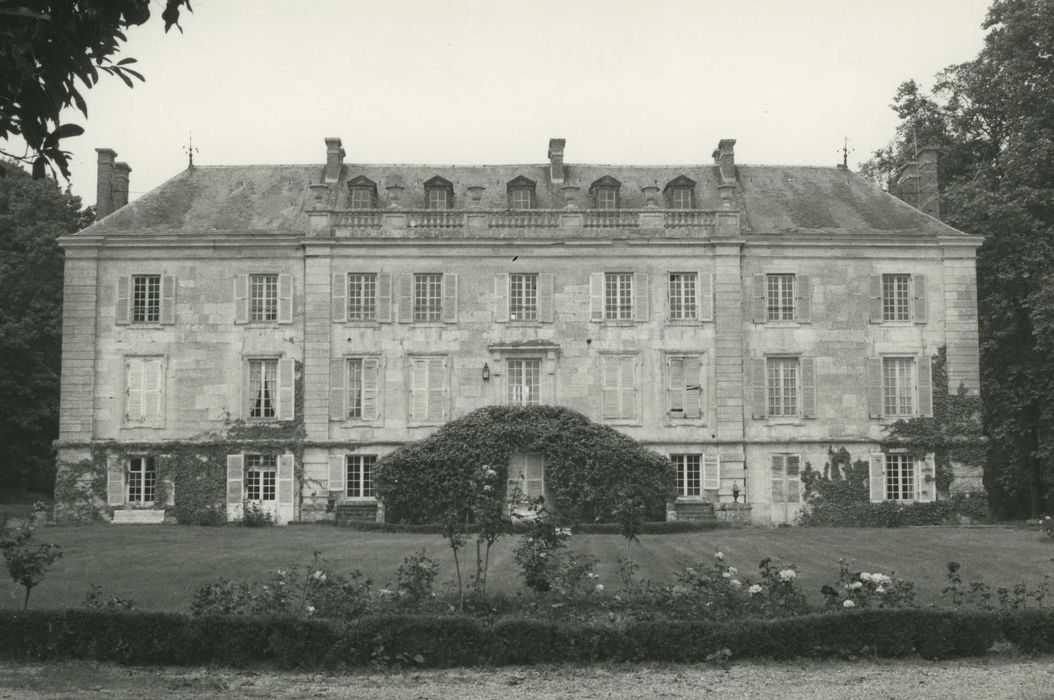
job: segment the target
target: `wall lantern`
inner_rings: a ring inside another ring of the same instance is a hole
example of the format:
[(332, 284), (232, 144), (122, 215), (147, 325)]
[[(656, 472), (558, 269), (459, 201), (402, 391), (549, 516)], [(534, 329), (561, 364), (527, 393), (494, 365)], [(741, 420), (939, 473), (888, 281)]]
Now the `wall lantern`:
[(737, 503), (740, 495), (740, 488), (737, 482), (733, 482), (732, 489), (731, 489), (733, 497), (735, 503)]
[(482, 381), (489, 381), (490, 377), (490, 371), (489, 364), (485, 363), (482, 369)]

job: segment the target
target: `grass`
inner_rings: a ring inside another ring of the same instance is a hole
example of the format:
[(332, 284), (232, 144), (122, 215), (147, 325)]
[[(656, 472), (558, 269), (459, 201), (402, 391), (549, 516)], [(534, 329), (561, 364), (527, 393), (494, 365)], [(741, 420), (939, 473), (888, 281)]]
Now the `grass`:
[[(440, 581), (453, 580), (454, 570), (449, 550), (439, 535), (355, 532), (322, 524), (258, 529), (235, 527), (208, 528), (184, 526), (115, 526), (102, 524), (40, 528), (35, 535), (36, 541), (61, 544), (64, 554), (33, 594), (31, 607), (79, 606), (91, 584), (100, 584), (106, 593), (136, 600), (143, 609), (185, 611), (198, 587), (216, 579), (259, 580), (274, 570), (308, 558), (318, 549), (338, 572), (358, 569), (382, 586), (390, 582), (404, 556), (423, 549), (441, 565)], [(946, 562), (954, 560), (962, 563), (964, 580), (983, 581), (994, 588), (1022, 582), (1036, 586), (1047, 572), (1054, 574), (1054, 549), (1036, 530), (994, 528), (907, 528), (903, 529), (751, 528), (693, 533), (642, 536), (632, 549), (642, 577), (667, 583), (679, 565), (709, 561), (717, 549), (748, 578), (762, 558), (772, 556), (799, 567), (801, 588), (818, 604), (820, 585), (836, 582), (839, 557), (854, 558), (860, 570), (891, 572), (916, 583), (920, 604), (941, 603)], [(598, 571), (610, 594), (617, 589), (615, 563), (627, 551), (624, 539), (611, 535), (575, 535), (572, 542), (576, 551), (591, 553), (601, 561)], [(516, 537), (500, 541), (491, 555), (489, 590), (512, 595), (523, 589), (512, 556)], [(19, 607), (22, 596), (19, 587), (6, 583), (6, 606)]]

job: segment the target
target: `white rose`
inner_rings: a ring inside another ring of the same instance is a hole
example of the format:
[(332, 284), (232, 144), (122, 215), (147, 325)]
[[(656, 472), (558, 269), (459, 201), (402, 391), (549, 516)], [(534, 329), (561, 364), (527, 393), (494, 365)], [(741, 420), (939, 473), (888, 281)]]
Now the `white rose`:
[(860, 578), (862, 581), (866, 581), (870, 582), (872, 579), (872, 575), (869, 573), (864, 572), (860, 574)]
[(755, 584), (750, 586), (748, 590), (751, 595), (756, 595), (762, 593), (762, 588), (759, 584)]
[(875, 593), (880, 594), (884, 594), (887, 592), (885, 588), (880, 586), (875, 589)]
[(314, 606), (310, 605), (309, 604), (306, 608), (306, 609), (309, 615), (314, 614), (314, 613), (316, 609)]
[(734, 576), (738, 574), (737, 568), (733, 567), (729, 567), (728, 572), (732, 575)]
[(603, 584), (596, 584), (595, 589), (594, 589), (596, 593), (602, 593), (605, 589)]
[(855, 607), (855, 603), (851, 600), (846, 599), (843, 603), (843, 607), (847, 608), (851, 608)]
[(715, 553), (715, 558), (720, 561), (724, 559), (724, 555), (723, 552), (719, 551)]
[(732, 586), (738, 588), (742, 586), (741, 582), (737, 579), (733, 579), (729, 582)]
[(792, 569), (784, 569), (779, 572), (780, 578), (784, 581), (789, 581), (797, 577), (796, 571)]
[(722, 573), (722, 577), (728, 579), (726, 578), (731, 578), (731, 574), (730, 573), (726, 571), (727, 572)]
[(862, 588), (863, 584), (860, 581), (852, 583), (852, 584), (848, 587), (854, 590), (858, 590)]

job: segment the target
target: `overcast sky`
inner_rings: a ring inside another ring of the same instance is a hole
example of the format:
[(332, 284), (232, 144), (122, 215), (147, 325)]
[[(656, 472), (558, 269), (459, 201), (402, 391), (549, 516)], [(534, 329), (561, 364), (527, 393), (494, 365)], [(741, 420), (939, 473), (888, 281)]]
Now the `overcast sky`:
[(843, 135), (849, 137), (851, 168), (893, 137), (895, 117), (888, 106), (898, 84), (912, 77), (929, 87), (940, 68), (975, 57), (983, 42), (982, 22), (990, 0), (579, 0), (568, 1), (440, 0), (193, 0), (194, 13), (182, 17), (183, 32), (162, 33), (161, 0), (153, 0), (154, 15), (147, 25), (131, 30), (123, 55), (137, 58), (147, 81), (131, 90), (112, 77), (87, 93), (89, 120), (71, 112), (68, 119), (86, 126), (85, 135), (65, 142), (74, 152), (73, 191), (94, 203), (96, 147), (111, 147), (132, 166), (131, 197), (151, 190), (186, 167), (184, 148), (191, 130), (199, 164), (301, 163), (324, 162), (324, 136), (341, 136), (350, 163), (544, 163), (549, 137), (567, 138), (566, 162), (661, 164), (707, 162), (720, 137), (737, 138), (736, 160), (742, 163), (829, 165), (839, 162)]

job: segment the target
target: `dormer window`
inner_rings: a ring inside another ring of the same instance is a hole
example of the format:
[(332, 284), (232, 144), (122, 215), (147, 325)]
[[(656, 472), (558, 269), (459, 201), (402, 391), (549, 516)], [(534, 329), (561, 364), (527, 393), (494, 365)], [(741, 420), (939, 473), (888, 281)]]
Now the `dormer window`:
[(377, 187), (375, 182), (363, 176), (358, 176), (348, 182), (349, 197), (348, 198), (348, 208), (354, 210), (375, 209), (377, 205)]
[(535, 182), (523, 176), (520, 176), (509, 182), (507, 187), (509, 208), (513, 210), (529, 210), (535, 208)]
[(436, 176), (424, 183), (425, 191), (425, 209), (438, 210), (451, 209), (453, 206), (453, 184), (442, 177)]
[(619, 208), (619, 191), (621, 186), (620, 182), (609, 176), (606, 176), (592, 183), (590, 190), (593, 202), (593, 208), (603, 210), (614, 210)]
[(695, 181), (682, 175), (669, 182), (664, 189), (664, 193), (667, 201), (667, 206), (671, 209), (695, 209), (695, 204), (694, 199)]

